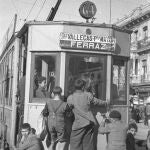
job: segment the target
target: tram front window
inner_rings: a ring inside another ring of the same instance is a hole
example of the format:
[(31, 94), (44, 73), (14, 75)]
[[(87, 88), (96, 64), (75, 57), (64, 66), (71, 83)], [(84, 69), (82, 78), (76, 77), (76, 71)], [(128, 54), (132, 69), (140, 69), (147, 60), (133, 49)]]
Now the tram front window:
[(99, 56), (93, 55), (80, 54), (76, 55), (68, 55), (67, 60), (66, 84), (65, 93), (66, 97), (74, 91), (74, 83), (76, 79), (80, 78), (86, 81), (86, 85), (85, 87), (86, 91), (93, 93), (94, 96), (101, 99), (105, 99), (106, 95), (105, 96), (106, 90), (106, 56), (98, 55)]
[(54, 87), (57, 81), (56, 72), (57, 68), (56, 57), (57, 59), (56, 55), (40, 55), (36, 54), (38, 55), (34, 55), (33, 60), (34, 60), (33, 65), (34, 63), (34, 69), (32, 74), (33, 74), (33, 92), (33, 97), (36, 98), (48, 98), (50, 97)]

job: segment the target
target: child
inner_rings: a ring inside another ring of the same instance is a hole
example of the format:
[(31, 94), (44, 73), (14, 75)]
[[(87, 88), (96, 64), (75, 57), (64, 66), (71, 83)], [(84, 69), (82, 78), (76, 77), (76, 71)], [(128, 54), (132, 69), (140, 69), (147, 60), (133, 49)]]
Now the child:
[(47, 115), (48, 119), (48, 129), (50, 133), (51, 137), (51, 144), (49, 150), (53, 150), (55, 149), (55, 145), (57, 142), (56, 149), (57, 150), (63, 150), (66, 145), (67, 139), (65, 127), (65, 114), (68, 109), (69, 111), (69, 108), (66, 102), (64, 102), (61, 98), (62, 89), (60, 87), (56, 86), (53, 91), (54, 97), (47, 102), (43, 111), (43, 116), (46, 117)]
[(126, 124), (121, 121), (121, 116), (120, 112), (116, 110), (112, 110), (109, 115), (109, 117), (110, 123), (106, 123), (105, 118), (104, 118), (101, 116), (97, 116), (97, 119), (100, 125), (99, 129), (99, 133), (102, 134), (106, 134), (108, 139), (107, 146), (106, 145), (106, 150), (126, 150), (126, 136), (127, 128)]
[(137, 127), (136, 123), (130, 123), (128, 127), (127, 135), (126, 142), (126, 149), (129, 150), (135, 150), (135, 138), (134, 137), (137, 131)]

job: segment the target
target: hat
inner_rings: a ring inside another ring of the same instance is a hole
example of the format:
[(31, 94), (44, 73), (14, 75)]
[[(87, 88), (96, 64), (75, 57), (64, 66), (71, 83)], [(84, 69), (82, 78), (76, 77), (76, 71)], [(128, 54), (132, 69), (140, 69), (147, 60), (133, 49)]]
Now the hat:
[(110, 112), (109, 117), (112, 118), (116, 118), (121, 119), (121, 115), (119, 111), (115, 110), (114, 110)]
[(42, 81), (47, 80), (45, 79), (47, 78), (42, 76), (38, 78), (38, 83), (42, 83)]

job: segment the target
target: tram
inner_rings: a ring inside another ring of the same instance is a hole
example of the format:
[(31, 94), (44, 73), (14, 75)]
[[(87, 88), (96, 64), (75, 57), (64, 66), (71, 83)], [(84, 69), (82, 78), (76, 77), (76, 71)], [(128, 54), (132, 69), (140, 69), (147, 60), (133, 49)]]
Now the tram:
[[(35, 95), (35, 80), (36, 76), (42, 76), (46, 78), (46, 88), (47, 92), (51, 93), (55, 85), (62, 87), (64, 96), (66, 99), (72, 91), (74, 81), (78, 78), (84, 78), (88, 83), (92, 83), (95, 97), (104, 100), (110, 101), (111, 107), (110, 109), (116, 109), (121, 112), (123, 121), (128, 122), (129, 85), (129, 67), (130, 31), (125, 29), (120, 28), (114, 25), (106, 24), (84, 23), (60, 21), (46, 21), (42, 22), (30, 21), (26, 23), (21, 29), (8, 43), (0, 58), (0, 135), (6, 138), (9, 144), (12, 146), (16, 145), (18, 131), (20, 124), (20, 120), (30, 123), (32, 127), (34, 127), (38, 133), (40, 132), (39, 125), (41, 112), (46, 102), (49, 98), (42, 98)], [(17, 111), (18, 102), (17, 94), (21, 78), (25, 78), (21, 84), (21, 89), (24, 93), (23, 105), (22, 114)], [(96, 114), (98, 112), (107, 112), (103, 107), (94, 107), (92, 111)]]

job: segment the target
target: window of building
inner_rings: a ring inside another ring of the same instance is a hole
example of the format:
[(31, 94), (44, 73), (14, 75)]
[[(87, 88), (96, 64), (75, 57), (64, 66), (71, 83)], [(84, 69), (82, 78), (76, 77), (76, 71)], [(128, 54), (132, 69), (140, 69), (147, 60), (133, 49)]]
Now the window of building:
[(143, 28), (143, 39), (146, 39), (148, 36), (148, 27), (146, 26), (144, 27)]
[(147, 71), (147, 60), (142, 60), (142, 64), (143, 72), (143, 79), (146, 79)]
[(138, 59), (135, 59), (135, 75), (138, 75)]
[(134, 35), (135, 38), (135, 41), (139, 40), (138, 39), (138, 30), (134, 31), (134, 33), (135, 37)]

